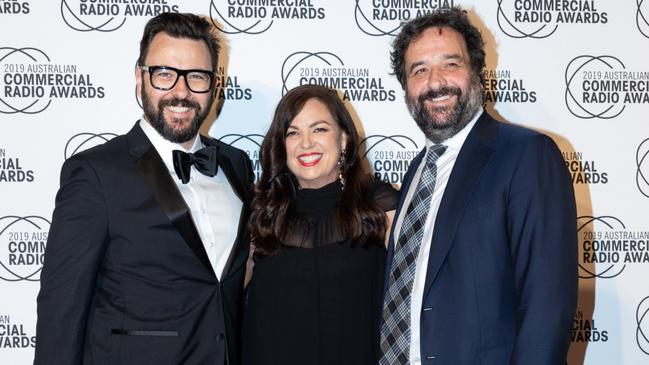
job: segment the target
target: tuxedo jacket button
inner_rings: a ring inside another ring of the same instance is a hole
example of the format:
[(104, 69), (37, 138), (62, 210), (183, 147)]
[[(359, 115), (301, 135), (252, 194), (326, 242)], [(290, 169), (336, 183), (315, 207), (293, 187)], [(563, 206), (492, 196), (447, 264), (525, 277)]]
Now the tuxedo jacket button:
[(216, 340), (219, 341), (223, 341), (225, 337), (224, 334), (220, 333), (216, 336)]

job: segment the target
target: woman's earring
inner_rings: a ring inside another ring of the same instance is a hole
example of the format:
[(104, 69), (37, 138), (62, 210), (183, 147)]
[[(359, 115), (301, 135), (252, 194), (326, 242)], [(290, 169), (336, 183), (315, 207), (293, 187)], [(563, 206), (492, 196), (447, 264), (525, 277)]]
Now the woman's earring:
[(345, 162), (345, 156), (346, 150), (342, 148), (341, 153), (339, 159), (337, 163), (339, 170), (339, 175), (338, 177), (342, 186), (342, 190), (344, 190), (345, 184), (345, 179), (343, 175), (344, 166)]

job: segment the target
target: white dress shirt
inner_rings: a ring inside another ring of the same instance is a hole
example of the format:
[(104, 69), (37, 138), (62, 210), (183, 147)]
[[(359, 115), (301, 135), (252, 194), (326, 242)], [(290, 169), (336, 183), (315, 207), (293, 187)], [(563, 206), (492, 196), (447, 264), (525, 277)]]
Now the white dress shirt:
[(216, 276), (220, 279), (237, 236), (242, 205), (242, 201), (238, 198), (221, 169), (214, 178), (201, 174), (194, 166), (191, 167), (190, 178), (187, 184), (183, 184), (176, 174), (173, 165), (172, 150), (179, 150), (193, 153), (204, 147), (200, 138), (196, 138), (191, 148), (187, 151), (180, 145), (164, 139), (149, 123), (143, 119), (138, 123), (164, 162), (190, 211), (192, 219), (196, 227)]
[[(478, 113), (459, 133), (441, 143), (448, 148), (437, 160), (437, 174), (435, 186), (424, 228), (422, 241), (416, 261), (416, 269), (411, 297), (411, 332), (409, 364), (414, 365), (421, 365), (420, 326), (420, 321), (430, 248), (436, 218), (443, 195), (452, 170), (460, 150), (469, 133), (482, 113)], [(426, 155), (421, 161), (414, 175), (395, 225), (393, 242), (397, 242), (406, 210), (412, 199), (420, 179), (426, 160)], [(430, 150), (434, 143), (426, 138), (426, 154), (430, 153)]]

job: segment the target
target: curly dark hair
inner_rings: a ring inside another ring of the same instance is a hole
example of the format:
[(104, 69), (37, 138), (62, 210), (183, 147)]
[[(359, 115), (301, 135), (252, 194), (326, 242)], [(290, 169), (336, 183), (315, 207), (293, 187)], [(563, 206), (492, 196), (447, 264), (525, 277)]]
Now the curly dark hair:
[(405, 23), (400, 33), (394, 40), (392, 44), (392, 50), (390, 54), (393, 73), (397, 78), (404, 90), (406, 89), (405, 54), (411, 42), (427, 29), (432, 27), (437, 28), (450, 27), (459, 33), (465, 41), (469, 54), (471, 68), (474, 74), (479, 77), (481, 82), (484, 82), (482, 71), (485, 66), (485, 60), (484, 41), (480, 32), (476, 27), (472, 25), (467, 16), (466, 12), (459, 7), (455, 7), (448, 9), (440, 9), (431, 13), (422, 15)]
[(359, 155), (359, 137), (351, 116), (336, 91), (320, 85), (303, 85), (290, 90), (280, 101), (275, 111), (273, 119), (268, 131), (263, 140), (260, 151), (260, 161), (263, 173), (255, 187), (250, 220), (253, 240), (256, 247), (255, 256), (267, 256), (277, 253), (287, 232), (287, 213), (289, 206), (294, 200), (299, 187), (296, 177), (288, 170), (285, 142), (287, 130), (293, 120), (309, 100), (316, 99), (326, 106), (342, 131), (348, 136), (344, 155), (345, 161), (342, 172), (345, 177), (345, 186), (340, 200), (345, 204), (338, 204), (336, 211), (337, 222), (354, 242), (363, 242), (369, 245), (383, 245), (386, 227), (385, 214), (372, 199), (368, 198), (369, 188), (374, 181), (372, 176), (364, 172)]
[(151, 19), (146, 23), (140, 45), (140, 53), (137, 62), (137, 66), (144, 66), (144, 62), (148, 53), (149, 47), (153, 39), (158, 33), (163, 32), (175, 38), (186, 38), (194, 40), (201, 40), (205, 42), (209, 50), (212, 63), (212, 71), (216, 72), (220, 47), (219, 42), (213, 31), (212, 25), (205, 19), (197, 15), (189, 13), (162, 13)]

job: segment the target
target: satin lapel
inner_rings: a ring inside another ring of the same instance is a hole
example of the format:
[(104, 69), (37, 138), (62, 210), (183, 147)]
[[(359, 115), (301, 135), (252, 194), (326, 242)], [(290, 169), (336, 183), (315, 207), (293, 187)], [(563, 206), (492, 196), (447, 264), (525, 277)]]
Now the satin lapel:
[(249, 208), (245, 203), (242, 207), (239, 224), (237, 236), (225, 266), (224, 267), (222, 275), (222, 281), (226, 279), (231, 274), (231, 270), (233, 266), (247, 260), (250, 246), (249, 245), (249, 240), (245, 240), (249, 235), (247, 225)]
[(169, 219), (174, 225), (186, 243), (208, 271), (214, 275), (213, 269), (199, 235), (191, 217), (189, 210), (178, 188), (172, 179), (163, 161), (140, 127), (136, 125), (127, 135), (131, 153), (135, 158), (136, 169), (147, 185)]
[(467, 203), (470, 199), (484, 169), (494, 152), (490, 146), (496, 137), (497, 125), (485, 111), (477, 122), (461, 149), (450, 176), (437, 215), (430, 250), (424, 292), (424, 297), (427, 295), (454, 241), (454, 237), (465, 209)]
[[(238, 177), (232, 163), (228, 157), (220, 153), (220, 150), (218, 154), (219, 162), (219, 167), (224, 173), (228, 181), (239, 198), (244, 204), (244, 205), (248, 203), (248, 194), (244, 184)], [(212, 140), (208, 138), (202, 138), (204, 145), (213, 145), (219, 148), (218, 144)]]
[[(230, 159), (219, 151), (218, 155), (219, 161), (219, 168), (225, 175), (232, 189), (242, 202), (242, 206), (238, 228), (237, 237), (230, 252), (229, 256), (221, 276), (222, 281), (228, 276), (236, 258), (241, 256), (241, 250), (246, 250), (245, 258), (247, 258), (248, 245), (243, 245), (242, 242), (247, 233), (247, 223), (249, 208), (249, 197), (248, 190), (245, 186), (245, 182), (239, 179), (234, 167)], [(209, 138), (202, 138), (204, 145), (213, 145), (219, 148), (219, 144)], [(248, 166), (242, 166), (242, 168), (248, 168)], [(245, 175), (249, 173), (247, 171)]]

